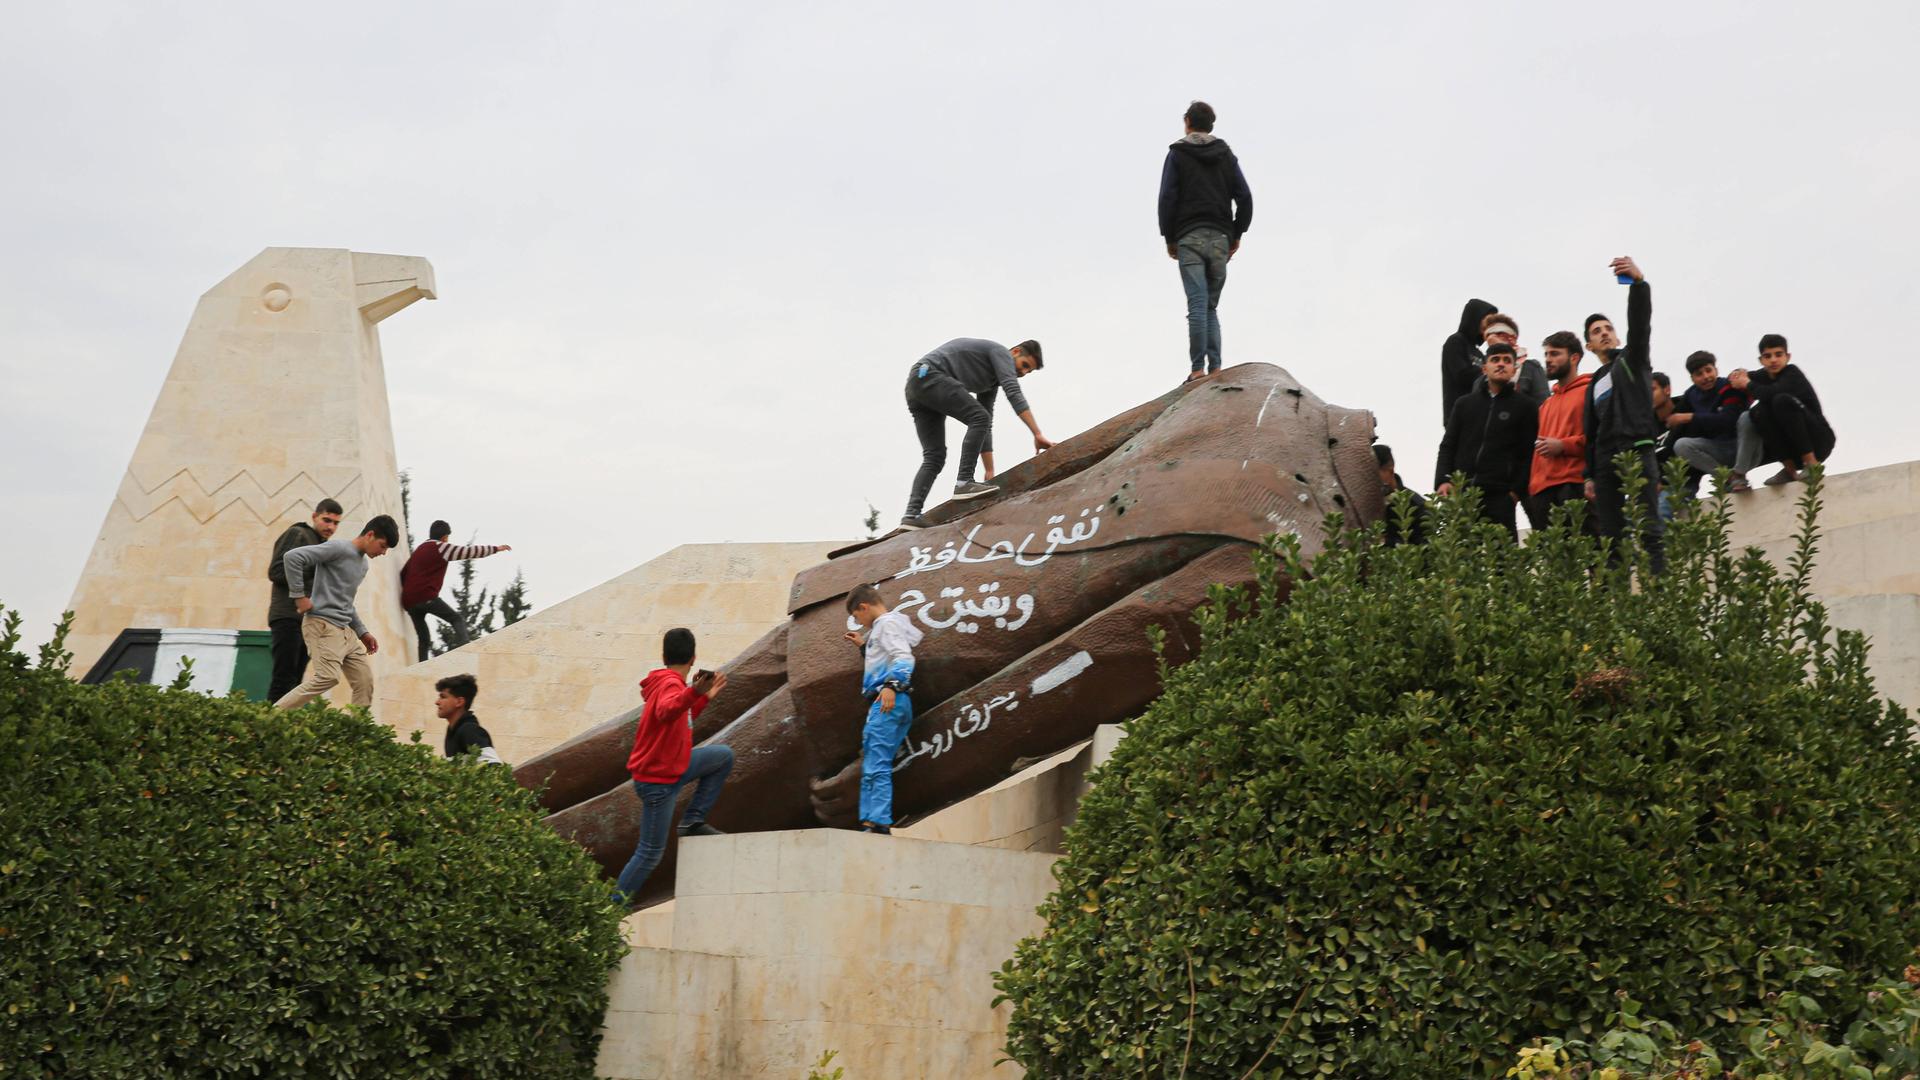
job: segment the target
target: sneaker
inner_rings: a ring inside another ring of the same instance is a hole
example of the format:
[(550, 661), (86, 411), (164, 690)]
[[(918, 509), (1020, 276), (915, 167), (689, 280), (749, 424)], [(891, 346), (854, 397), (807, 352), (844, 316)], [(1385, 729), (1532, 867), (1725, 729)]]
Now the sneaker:
[(890, 826), (873, 824), (863, 824), (859, 829), (860, 832), (884, 835), (890, 835), (891, 831)]
[(1764, 482), (1764, 486), (1769, 487), (1783, 486), (1796, 481), (1800, 479), (1799, 475), (1783, 469)]
[(1727, 490), (1731, 493), (1743, 493), (1752, 491), (1752, 485), (1744, 475), (1735, 474), (1728, 479)]
[(930, 527), (931, 523), (924, 515), (917, 514), (903, 516), (899, 523), (898, 528), (906, 531), (920, 530)]
[(723, 831), (719, 830), (703, 821), (688, 825), (682, 824), (679, 829), (679, 835), (683, 837), (702, 836), (714, 836), (725, 835)]
[(996, 493), (1001, 489), (996, 484), (968, 481), (956, 485), (952, 496), (953, 500), (967, 500)]

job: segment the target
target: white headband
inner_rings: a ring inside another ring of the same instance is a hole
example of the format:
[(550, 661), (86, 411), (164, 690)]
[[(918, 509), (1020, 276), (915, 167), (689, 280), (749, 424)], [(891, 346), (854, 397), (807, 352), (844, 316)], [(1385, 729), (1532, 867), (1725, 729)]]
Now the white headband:
[(1483, 336), (1496, 331), (1497, 329), (1504, 328), (1505, 332), (1518, 336), (1517, 328), (1512, 323), (1504, 321), (1495, 321), (1487, 326), (1483, 332)]

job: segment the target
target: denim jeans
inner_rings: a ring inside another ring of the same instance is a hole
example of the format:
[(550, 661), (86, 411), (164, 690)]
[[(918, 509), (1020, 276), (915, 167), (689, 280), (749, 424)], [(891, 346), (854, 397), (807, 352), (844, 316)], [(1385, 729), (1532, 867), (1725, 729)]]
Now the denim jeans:
[(406, 609), (416, 631), (419, 661), (424, 662), (430, 658), (430, 629), (426, 617), (430, 614), (435, 615), (447, 624), (449, 636), (453, 639), (455, 647), (469, 643), (470, 637), (458, 612), (441, 597), (437, 596), (430, 600)]
[(672, 820), (674, 803), (678, 792), (689, 783), (698, 783), (682, 822), (683, 829), (703, 822), (717, 801), (724, 783), (734, 764), (734, 752), (726, 745), (693, 747), (686, 772), (673, 783), (653, 783), (633, 782), (642, 810), (638, 843), (632, 857), (619, 876), (613, 898), (616, 903), (630, 903), (664, 855)]
[(893, 822), (892, 805), (892, 773), (894, 760), (912, 723), (913, 713), (910, 696), (896, 693), (895, 707), (891, 712), (883, 711), (877, 698), (872, 702), (862, 733), (863, 759), (860, 789), (859, 812), (861, 821), (890, 826)]
[(1177, 242), (1178, 263), (1187, 301), (1190, 364), (1192, 372), (1219, 371), (1222, 365), (1222, 337), (1217, 310), (1226, 279), (1229, 256), (1229, 239), (1224, 231), (1209, 227), (1200, 227), (1187, 232)]
[(991, 450), (992, 413), (956, 379), (941, 371), (916, 363), (909, 372), (905, 393), (907, 403), (923, 453), (923, 460), (915, 476), (905, 511), (906, 517), (920, 514), (933, 485), (946, 460), (947, 450), (945, 426), (948, 416), (959, 420), (968, 427), (962, 441), (957, 481), (963, 483), (973, 481), (980, 453)]

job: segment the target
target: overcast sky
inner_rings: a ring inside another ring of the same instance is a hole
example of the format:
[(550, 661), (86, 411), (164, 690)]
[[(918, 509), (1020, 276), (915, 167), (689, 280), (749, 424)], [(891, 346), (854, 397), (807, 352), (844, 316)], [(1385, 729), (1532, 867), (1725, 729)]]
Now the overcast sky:
[[(1633, 254), (1653, 283), (1655, 365), (1683, 379), (1686, 353), (1706, 347), (1728, 367), (1750, 360), (1761, 332), (1785, 332), (1840, 435), (1834, 468), (1849, 470), (1920, 457), (1909, 396), (1920, 180), (1920, 4), (959, 4), (8, 4), (0, 54), (0, 502), (0, 603), (24, 611), (36, 641), (66, 603), (199, 295), (268, 245), (317, 246), (428, 257), (441, 294), (381, 324), (399, 461), (413, 473), (416, 516), (516, 550), (480, 565), (494, 584), (523, 567), (537, 607), (559, 601), (684, 542), (851, 538), (871, 502), (895, 521), (919, 455), (900, 394), (906, 365), (947, 337), (1040, 338), (1048, 366), (1024, 384), (1044, 431), (1059, 440), (1174, 385), (1186, 368), (1183, 296), (1153, 217), (1159, 166), (1189, 98), (1211, 100), (1251, 184), (1257, 209), (1221, 306), (1227, 362), (1276, 361), (1329, 401), (1371, 409), (1411, 483), (1427, 488), (1439, 430), (1437, 352), (1469, 295), (1516, 314), (1528, 346), (1598, 310), (1625, 313), (1606, 261)], [(1031, 449), (1002, 408), (1002, 467)]]

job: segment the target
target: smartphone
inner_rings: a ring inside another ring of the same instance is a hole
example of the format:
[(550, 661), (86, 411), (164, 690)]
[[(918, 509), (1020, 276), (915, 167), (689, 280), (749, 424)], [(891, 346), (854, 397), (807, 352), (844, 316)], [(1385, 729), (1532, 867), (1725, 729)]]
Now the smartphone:
[(1616, 274), (1617, 283), (1623, 285), (1632, 285), (1634, 281), (1632, 276), (1624, 273)]
[(696, 671), (694, 678), (695, 682), (706, 681), (710, 681), (716, 676), (713, 671), (705, 669), (701, 669)]

